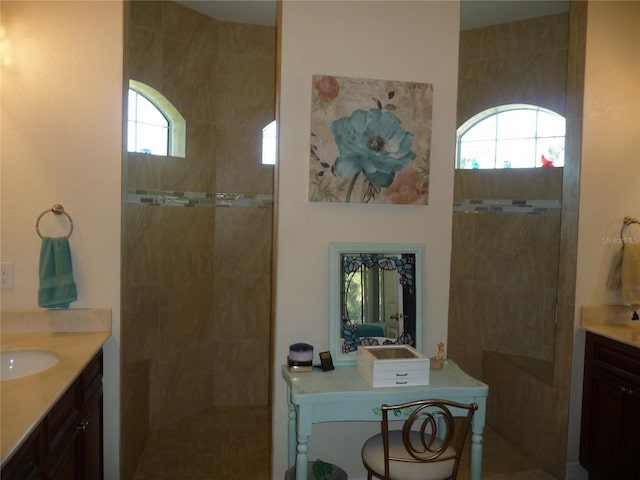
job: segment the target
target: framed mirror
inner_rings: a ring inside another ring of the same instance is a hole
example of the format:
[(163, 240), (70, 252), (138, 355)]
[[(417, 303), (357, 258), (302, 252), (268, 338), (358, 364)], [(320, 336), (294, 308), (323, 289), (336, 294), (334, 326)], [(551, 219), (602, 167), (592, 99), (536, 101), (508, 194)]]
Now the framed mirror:
[(332, 242), (329, 246), (329, 346), (335, 365), (356, 365), (357, 346), (362, 345), (408, 344), (422, 351), (422, 288), (424, 261), (424, 247), (418, 244), (358, 243), (337, 244)]

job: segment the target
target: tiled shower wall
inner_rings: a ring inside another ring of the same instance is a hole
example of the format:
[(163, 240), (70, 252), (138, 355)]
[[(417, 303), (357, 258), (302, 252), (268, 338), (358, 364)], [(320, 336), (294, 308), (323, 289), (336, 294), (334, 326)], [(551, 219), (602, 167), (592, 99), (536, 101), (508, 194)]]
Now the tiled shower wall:
[[(553, 361), (555, 328), (554, 324), (560, 238), (560, 215), (558, 209), (543, 208), (544, 212), (528, 213), (513, 213), (519, 210), (532, 211), (527, 205), (555, 199), (559, 206), (562, 187), (562, 168), (541, 168), (537, 169), (471, 170), (456, 170), (454, 179), (456, 198), (483, 199), (483, 203), (490, 203), (490, 199), (509, 199), (517, 204), (508, 211), (499, 211), (507, 207), (495, 205), (486, 211), (454, 211), (453, 222), (449, 338), (449, 354), (474, 376), (482, 377), (482, 352), (487, 350), (545, 361)], [(517, 206), (520, 200), (526, 202)], [(468, 207), (478, 205), (472, 202)]]
[(568, 14), (559, 14), (463, 31), (460, 38), (457, 125), (461, 125), (474, 115), (486, 109), (499, 105), (513, 103), (528, 103), (548, 108), (561, 115), (565, 115), (568, 23)]
[(575, 256), (581, 132), (581, 104), (584, 69), (584, 30), (586, 23), (586, 2), (571, 2), (571, 12), (462, 32), (460, 44), (458, 107), (458, 125), (484, 109), (507, 103), (530, 103), (550, 108), (568, 119), (564, 169), (473, 171), (457, 171), (454, 185), (456, 201), (493, 199), (538, 201), (551, 199), (561, 201), (562, 212), (537, 212), (533, 215), (501, 212), (466, 213), (454, 211), (448, 353), (469, 371), (489, 384), (488, 424), (539, 462), (542, 468), (560, 478), (565, 477), (568, 404), (575, 284)]
[[(456, 356), (464, 367), (477, 377), (481, 375), (483, 349), (553, 362), (554, 344), (554, 329), (560, 225), (559, 207), (562, 197), (563, 168), (538, 169), (456, 170), (454, 180), (454, 211), (449, 329), (449, 353)], [(461, 32), (460, 43), (457, 126), (487, 108), (510, 103), (524, 103), (545, 106), (564, 116), (565, 112), (568, 30), (568, 14), (559, 14), (469, 30)]]
[(123, 277), (122, 359), (123, 397), (122, 432), (123, 476), (127, 479), (136, 465), (148, 432), (212, 406), (245, 405), (268, 405), (273, 167), (260, 165), (262, 128), (274, 118), (275, 74), (275, 27), (219, 22), (171, 2), (134, 2), (130, 4), (127, 59), (130, 78), (149, 84), (168, 98), (185, 117), (187, 125), (186, 158), (160, 157), (141, 154), (128, 154), (126, 172), (125, 235)]

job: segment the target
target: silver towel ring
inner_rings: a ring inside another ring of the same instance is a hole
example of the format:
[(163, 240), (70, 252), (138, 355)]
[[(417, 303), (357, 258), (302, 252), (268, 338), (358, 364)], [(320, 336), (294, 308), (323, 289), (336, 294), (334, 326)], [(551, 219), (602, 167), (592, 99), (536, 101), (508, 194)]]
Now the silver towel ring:
[(42, 217), (46, 214), (51, 212), (57, 215), (61, 215), (61, 214), (65, 215), (68, 219), (70, 223), (70, 229), (68, 235), (64, 238), (69, 238), (72, 233), (74, 228), (74, 224), (72, 219), (70, 215), (65, 211), (63, 205), (55, 203), (50, 209), (46, 210), (39, 215), (36, 221), (36, 230), (38, 235), (41, 239), (45, 239), (44, 238), (39, 229), (39, 224)]

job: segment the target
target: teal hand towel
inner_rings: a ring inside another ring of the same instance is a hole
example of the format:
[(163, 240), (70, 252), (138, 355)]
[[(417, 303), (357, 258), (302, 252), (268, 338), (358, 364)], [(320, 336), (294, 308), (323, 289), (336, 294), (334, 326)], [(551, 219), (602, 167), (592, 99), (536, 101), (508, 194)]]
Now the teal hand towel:
[(64, 237), (53, 238), (44, 236), (41, 247), (39, 271), (40, 284), (38, 292), (38, 303), (41, 308), (60, 308), (65, 309), (69, 307), (70, 303), (77, 300), (77, 291), (73, 276), (71, 253), (68, 238)]

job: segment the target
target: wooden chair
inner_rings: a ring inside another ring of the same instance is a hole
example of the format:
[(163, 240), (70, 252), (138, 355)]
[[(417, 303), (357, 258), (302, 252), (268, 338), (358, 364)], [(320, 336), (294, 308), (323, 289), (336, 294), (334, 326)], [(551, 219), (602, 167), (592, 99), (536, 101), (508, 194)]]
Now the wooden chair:
[[(430, 399), (395, 405), (382, 405), (381, 433), (368, 439), (362, 447), (362, 461), (368, 472), (368, 479), (377, 478), (387, 480), (447, 480), (456, 478), (464, 443), (467, 436), (474, 413), (478, 408), (477, 404), (464, 404), (452, 401)], [(400, 420), (408, 415), (400, 430), (389, 430), (389, 421)]]

